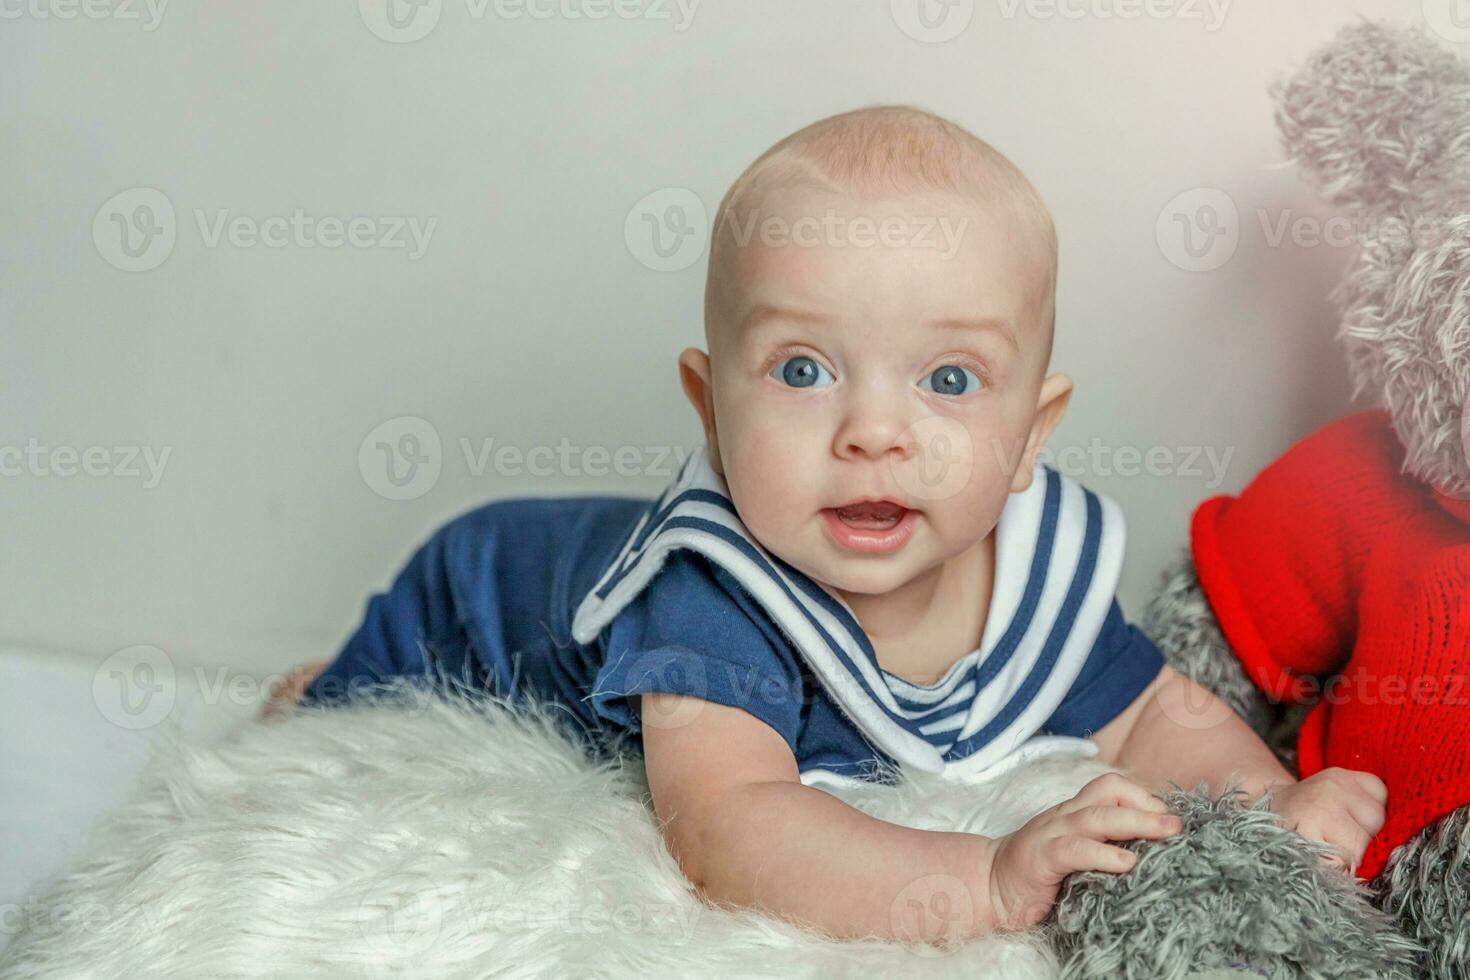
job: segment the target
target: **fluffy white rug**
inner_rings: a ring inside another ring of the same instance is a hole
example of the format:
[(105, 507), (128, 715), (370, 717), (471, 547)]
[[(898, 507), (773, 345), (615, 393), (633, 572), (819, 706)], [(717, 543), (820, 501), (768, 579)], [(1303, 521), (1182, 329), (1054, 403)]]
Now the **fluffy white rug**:
[[(541, 716), (422, 697), (406, 707), (379, 706), (307, 712), (283, 725), (250, 725), (211, 745), (172, 738), (151, 763), (134, 801), (104, 822), (78, 866), (25, 914), (22, 930), (0, 961), (4, 978), (116, 977), (301, 978), (405, 976), (452, 978), (515, 976), (824, 976), (1055, 978), (1060, 970), (1051, 952), (1032, 936), (985, 939), (942, 955), (927, 947), (832, 941), (758, 914), (716, 910), (697, 900), (657, 832), (640, 761), (596, 763)], [(1003, 835), (1108, 769), (1094, 760), (1065, 757), (1040, 760), (974, 787), (921, 778), (900, 786), (834, 791), (869, 813), (910, 826)]]

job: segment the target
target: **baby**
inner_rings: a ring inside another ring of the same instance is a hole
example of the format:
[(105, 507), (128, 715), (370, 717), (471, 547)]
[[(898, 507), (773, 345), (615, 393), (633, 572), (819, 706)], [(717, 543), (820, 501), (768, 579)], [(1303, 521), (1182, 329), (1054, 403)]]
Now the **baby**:
[[(593, 744), (611, 733), (642, 749), (656, 814), (678, 864), (705, 900), (760, 909), (838, 936), (950, 942), (1042, 921), (1069, 873), (1129, 870), (1135, 855), (1113, 842), (1174, 835), (1181, 823), (1151, 791), (1173, 782), (1219, 790), (1234, 775), (1252, 798), (1273, 788), (1272, 808), (1303, 835), (1331, 843), (1352, 866), (1384, 820), (1386, 792), (1377, 777), (1334, 768), (1298, 783), (1226, 704), (1167, 667), (1154, 643), (1125, 621), (1114, 596), (1125, 545), (1118, 506), (1036, 460), (1073, 392), (1069, 377), (1048, 371), (1053, 336), (1057, 239), (1040, 196), (1007, 158), (956, 124), (911, 107), (870, 107), (821, 120), (783, 139), (752, 163), (723, 197), (713, 226), (705, 299), (706, 351), (689, 348), (678, 357), (682, 387), (702, 423), (705, 441), (658, 500), (595, 495), (497, 501), (448, 523), (419, 550), (331, 665), (304, 668), (275, 695), (275, 711), (297, 700), (331, 702), (403, 675), (553, 705)], [(1092, 754), (1118, 769), (1004, 837), (908, 829), (867, 816), (825, 790), (855, 780), (890, 781), (905, 769), (974, 780), (1053, 751)]]

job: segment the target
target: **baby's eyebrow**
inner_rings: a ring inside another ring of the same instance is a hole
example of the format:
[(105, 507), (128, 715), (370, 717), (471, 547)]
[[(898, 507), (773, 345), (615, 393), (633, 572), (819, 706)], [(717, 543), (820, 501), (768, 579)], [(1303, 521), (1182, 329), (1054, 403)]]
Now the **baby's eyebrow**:
[(785, 320), (814, 325), (828, 322), (830, 318), (823, 314), (790, 307), (784, 307), (766, 304), (755, 304), (742, 319), (740, 325), (741, 332), (747, 331), (773, 320)]
[(1003, 339), (1019, 354), (1019, 345), (1008, 318), (996, 316), (975, 318), (949, 318), (933, 321), (934, 326), (964, 330), (987, 331), (996, 333)]

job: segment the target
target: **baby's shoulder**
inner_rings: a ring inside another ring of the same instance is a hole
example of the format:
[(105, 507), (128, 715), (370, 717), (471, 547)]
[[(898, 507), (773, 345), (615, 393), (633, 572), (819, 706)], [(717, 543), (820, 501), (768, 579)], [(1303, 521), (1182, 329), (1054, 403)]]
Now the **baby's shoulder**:
[(625, 637), (635, 630), (639, 635), (638, 642), (645, 646), (682, 646), (743, 662), (754, 659), (798, 662), (792, 645), (767, 612), (727, 569), (699, 552), (688, 548), (674, 548), (667, 554), (660, 569), (614, 619), (613, 626)]
[(697, 619), (722, 623), (732, 619), (748, 620), (765, 613), (727, 570), (698, 551), (688, 548), (674, 548), (667, 554), (661, 567), (644, 588), (641, 596), (652, 611), (662, 615), (686, 620)]

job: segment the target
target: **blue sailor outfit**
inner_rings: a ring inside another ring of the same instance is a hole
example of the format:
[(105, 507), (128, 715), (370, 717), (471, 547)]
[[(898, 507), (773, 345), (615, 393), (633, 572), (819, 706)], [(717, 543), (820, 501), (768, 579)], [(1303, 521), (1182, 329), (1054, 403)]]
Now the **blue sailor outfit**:
[(996, 575), (981, 645), (960, 659), (933, 685), (917, 685), (884, 670), (848, 604), (763, 548), (740, 522), (725, 483), (700, 447), (658, 499), (603, 496), (520, 498), (490, 503), (444, 526), (418, 551), (387, 592), (370, 599), (363, 622), (334, 662), (308, 689), (307, 700), (332, 701), (400, 675), (416, 676), (553, 706), (589, 740), (627, 734), (638, 744), (640, 695), (651, 692), (679, 693), (746, 710), (781, 735), (794, 753), (803, 783), (820, 786), (889, 778), (895, 770), (915, 770), (966, 781), (990, 778), (1031, 757), (1058, 752), (1094, 755), (1097, 746), (1086, 738), (1130, 705), (1161, 669), (1164, 659), (1154, 644), (1124, 618), (1114, 596), (1124, 553), (1125, 525), (1115, 503), (1041, 463), (1028, 490), (1009, 496), (996, 527)]

